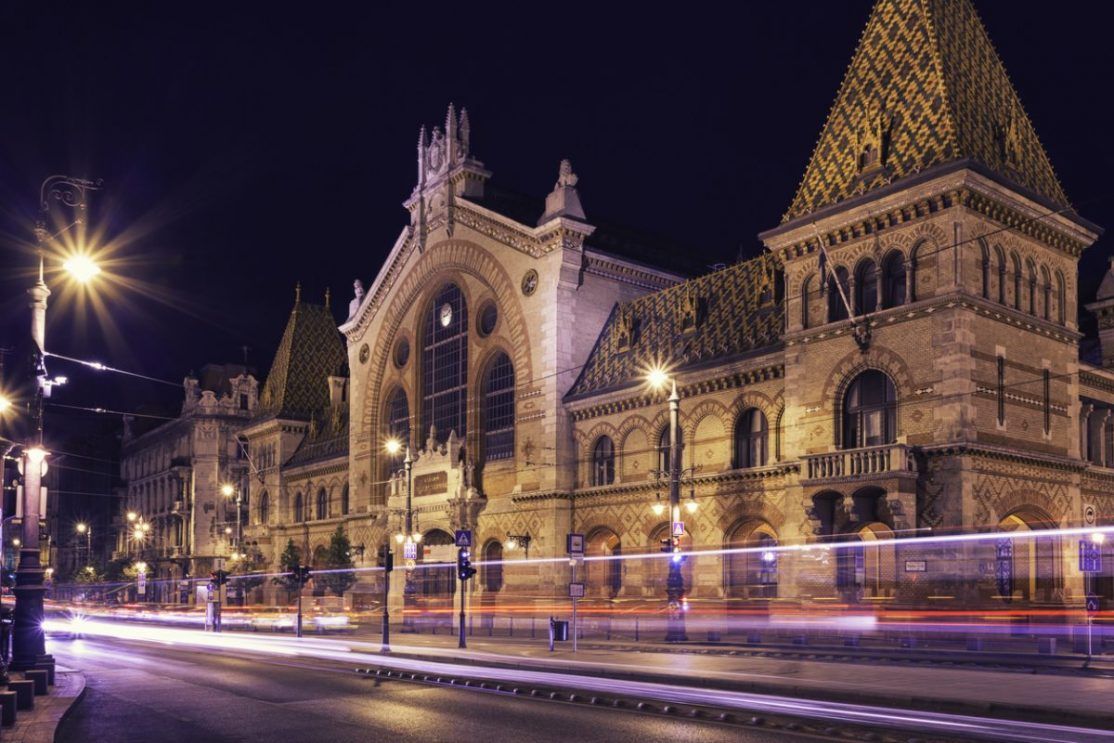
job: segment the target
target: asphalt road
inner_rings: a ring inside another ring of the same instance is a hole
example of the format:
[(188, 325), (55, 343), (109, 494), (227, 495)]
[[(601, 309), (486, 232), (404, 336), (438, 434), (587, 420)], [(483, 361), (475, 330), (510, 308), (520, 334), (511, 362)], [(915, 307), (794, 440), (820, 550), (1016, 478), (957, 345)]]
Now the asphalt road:
[(560, 742), (670, 740), (700, 742), (802, 741), (816, 739), (789, 734), (644, 714), (392, 681), (381, 683), (355, 675), (350, 666), (295, 658), (267, 659), (103, 639), (52, 641), (50, 649), (60, 663), (86, 672), (87, 692), (58, 730), (57, 743), (147, 743), (217, 743), (237, 741), (282, 741), (343, 743), (347, 741), (517, 741)]

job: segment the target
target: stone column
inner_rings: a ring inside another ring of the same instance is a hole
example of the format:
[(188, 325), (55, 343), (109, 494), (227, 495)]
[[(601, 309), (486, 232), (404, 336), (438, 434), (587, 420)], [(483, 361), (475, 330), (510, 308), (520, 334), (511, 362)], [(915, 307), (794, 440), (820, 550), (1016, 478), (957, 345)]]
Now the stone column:
[(914, 263), (912, 260), (908, 260), (905, 264), (905, 303), (911, 303), (915, 298), (913, 293), (914, 289)]

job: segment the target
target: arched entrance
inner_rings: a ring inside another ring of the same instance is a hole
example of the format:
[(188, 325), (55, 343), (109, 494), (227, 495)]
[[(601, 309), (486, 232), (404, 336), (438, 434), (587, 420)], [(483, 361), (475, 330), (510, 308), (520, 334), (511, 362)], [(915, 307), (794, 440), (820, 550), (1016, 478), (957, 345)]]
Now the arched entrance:
[(483, 585), (486, 593), (496, 593), (500, 591), (504, 584), (503, 563), (503, 545), (497, 540), (493, 539), (488, 541), (483, 550)]
[(1024, 507), (1009, 514), (1000, 521), (998, 526), (1001, 531), (1011, 534), (1010, 538), (999, 543), (996, 556), (998, 583), (998, 595), (1029, 602), (1052, 602), (1058, 585), (1060, 572), (1058, 556), (1060, 549), (1059, 537), (1052, 535), (1041, 536), (1039, 532), (1053, 528), (1055, 524), (1048, 515), (1032, 507)]
[(871, 522), (856, 528), (844, 536), (844, 545), (836, 549), (836, 584), (845, 601), (852, 603), (865, 599), (877, 599), (894, 597), (897, 581), (896, 558), (893, 532), (885, 523)]
[(777, 533), (767, 522), (756, 520), (746, 520), (738, 523), (727, 532), (724, 547), (729, 550), (739, 549), (744, 551), (727, 553), (724, 562), (724, 591), (726, 597), (738, 599), (764, 599), (777, 597), (778, 583), (778, 553), (772, 549), (778, 545)]
[[(585, 562), (585, 568), (587, 585), (586, 589), (589, 595), (608, 598), (616, 598), (622, 589), (622, 561), (617, 559), (610, 560), (590, 560)], [(613, 531), (605, 527), (598, 527), (589, 534), (586, 541), (585, 553), (586, 557), (618, 556), (622, 554), (620, 537)]]
[(452, 535), (442, 529), (431, 529), (423, 534), (421, 546), (422, 565), (418, 572), (418, 591), (427, 613), (445, 614), (447, 621), (451, 621), (452, 602), (456, 587), (455, 561), (456, 550)]

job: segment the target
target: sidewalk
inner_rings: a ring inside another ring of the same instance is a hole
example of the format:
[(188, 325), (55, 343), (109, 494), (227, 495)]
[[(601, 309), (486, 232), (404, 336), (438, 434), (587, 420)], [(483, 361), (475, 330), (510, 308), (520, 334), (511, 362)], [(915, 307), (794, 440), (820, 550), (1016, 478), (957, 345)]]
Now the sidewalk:
[[(544, 641), (470, 638), (467, 651), (456, 648), (456, 637), (423, 635), (393, 634), (391, 656), (431, 658), (461, 662), (649, 681), (826, 700), (1050, 722), (1114, 729), (1114, 711), (1109, 703), (1114, 696), (1114, 678), (1107, 676), (1064, 675), (940, 666), (928, 667), (897, 659), (864, 663), (736, 656), (696, 652), (626, 652), (608, 649), (582, 649), (573, 655), (570, 643), (560, 643), (556, 652), (550, 653)], [(370, 639), (351, 642), (362, 650), (377, 649), (379, 644)]]
[(62, 720), (71, 708), (81, 697), (85, 689), (85, 676), (79, 671), (60, 666), (56, 668), (55, 684), (46, 696), (35, 696), (34, 710), (22, 710), (17, 715), (15, 724), (10, 728), (5, 728), (1, 734), (4, 743), (53, 743), (56, 731)]

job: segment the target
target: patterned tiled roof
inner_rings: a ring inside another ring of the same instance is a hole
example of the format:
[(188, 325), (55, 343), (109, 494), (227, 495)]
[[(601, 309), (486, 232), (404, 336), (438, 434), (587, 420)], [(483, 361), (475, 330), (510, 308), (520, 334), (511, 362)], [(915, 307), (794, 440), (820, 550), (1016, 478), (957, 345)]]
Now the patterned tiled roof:
[(772, 254), (767, 254), (635, 299), (614, 308), (577, 380), (568, 394), (573, 397), (622, 386), (644, 376), (647, 370), (658, 363), (678, 369), (741, 355), (776, 344), (780, 338), (784, 323), (784, 308), (776, 296), (780, 279), (778, 262)]
[[(971, 0), (879, 0), (875, 5), (793, 201), (782, 222), (789, 221), (823, 207), (941, 163), (970, 158), (1062, 207), (1069, 201), (973, 5)], [(872, 148), (876, 156), (863, 154)]]
[(255, 419), (278, 418), (307, 421), (330, 406), (327, 376), (332, 375), (347, 376), (347, 358), (344, 345), (329, 307), (304, 303), (299, 299), (295, 303), (261, 394)]

